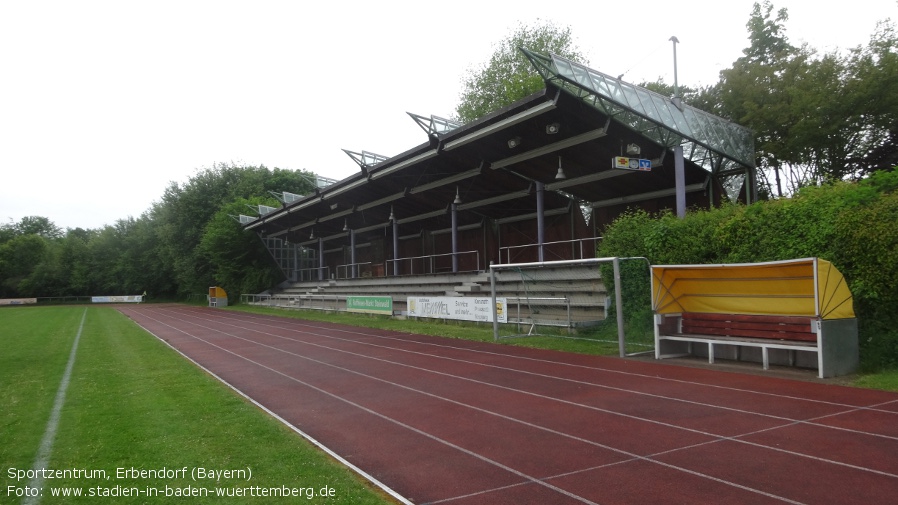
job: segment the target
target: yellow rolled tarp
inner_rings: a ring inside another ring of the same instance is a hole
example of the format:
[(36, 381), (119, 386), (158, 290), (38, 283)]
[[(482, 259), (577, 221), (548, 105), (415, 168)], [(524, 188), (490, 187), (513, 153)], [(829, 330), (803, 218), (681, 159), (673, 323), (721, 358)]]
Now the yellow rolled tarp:
[(653, 310), (658, 314), (688, 312), (806, 316), (827, 319), (846, 319), (855, 317), (851, 293), (843, 276), (829, 261), (817, 258), (801, 259), (761, 263), (694, 265), (652, 265), (652, 296)]

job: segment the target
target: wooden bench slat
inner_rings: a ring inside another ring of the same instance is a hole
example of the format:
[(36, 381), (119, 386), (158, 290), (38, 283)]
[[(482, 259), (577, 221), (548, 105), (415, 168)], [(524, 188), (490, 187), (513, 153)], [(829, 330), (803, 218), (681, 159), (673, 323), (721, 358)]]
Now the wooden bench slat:
[(696, 320), (683, 320), (683, 326), (686, 327), (698, 326), (710, 328), (727, 328), (751, 330), (785, 331), (796, 332), (811, 332), (811, 325), (809, 320), (805, 322), (795, 322), (788, 324), (784, 323), (744, 322), (732, 322)]
[(797, 320), (805, 319), (810, 320), (809, 316), (789, 316), (767, 315), (735, 314), (711, 313), (692, 313), (688, 312), (682, 314), (683, 319), (697, 319), (727, 321), (740, 321), (755, 322), (760, 321), (774, 323), (791, 323)]
[(698, 313), (684, 313), (681, 317), (681, 325), (680, 332), (684, 334), (738, 337), (763, 338), (779, 340), (795, 340), (805, 342), (816, 342), (817, 338), (816, 334), (812, 329), (811, 319), (803, 316), (779, 316), (755, 315)]
[(763, 338), (784, 340), (817, 341), (816, 334), (805, 332), (775, 331), (767, 330), (736, 329), (726, 328), (705, 327), (692, 325), (688, 326), (683, 325), (682, 334), (718, 336), (725, 336)]

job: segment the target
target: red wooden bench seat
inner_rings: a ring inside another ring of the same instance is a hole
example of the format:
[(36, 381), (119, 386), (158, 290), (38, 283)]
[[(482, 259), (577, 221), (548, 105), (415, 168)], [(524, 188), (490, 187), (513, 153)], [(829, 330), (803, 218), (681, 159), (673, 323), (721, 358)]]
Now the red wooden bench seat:
[[(680, 314), (657, 315), (656, 328), (656, 358), (669, 357), (692, 354), (692, 343), (701, 343), (707, 345), (709, 363), (714, 363), (715, 355), (715, 346), (736, 346), (737, 356), (741, 355), (738, 351), (740, 346), (761, 348), (761, 361), (765, 370), (769, 368), (769, 349), (781, 349), (790, 351), (789, 364), (794, 364), (796, 351), (807, 351), (817, 353), (819, 358), (817, 323), (813, 318), (805, 316), (781, 316), (684, 312)], [(685, 354), (664, 354), (660, 347), (663, 341), (677, 341), (688, 344)]]
[(679, 334), (760, 338), (783, 340), (794, 340), (808, 342), (817, 342), (817, 334), (813, 330), (810, 317), (724, 314), (698, 313), (682, 313)]

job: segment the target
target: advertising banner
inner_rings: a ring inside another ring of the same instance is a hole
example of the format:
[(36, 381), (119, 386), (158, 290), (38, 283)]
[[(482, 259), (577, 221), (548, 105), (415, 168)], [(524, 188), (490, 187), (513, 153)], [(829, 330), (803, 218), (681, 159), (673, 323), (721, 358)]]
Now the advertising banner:
[(132, 296), (95, 296), (91, 297), (91, 303), (142, 303), (142, 295), (134, 295)]
[(36, 298), (16, 298), (14, 299), (0, 299), (0, 305), (15, 305), (34, 304), (38, 303)]
[(375, 313), (377, 314), (392, 315), (393, 311), (392, 301), (392, 297), (386, 296), (348, 296), (346, 300), (348, 312)]
[[(491, 298), (487, 297), (407, 297), (408, 316), (424, 317), (483, 322), (492, 322)], [(506, 303), (506, 298), (496, 298), (496, 306), (498, 322), (503, 323), (507, 322)]]

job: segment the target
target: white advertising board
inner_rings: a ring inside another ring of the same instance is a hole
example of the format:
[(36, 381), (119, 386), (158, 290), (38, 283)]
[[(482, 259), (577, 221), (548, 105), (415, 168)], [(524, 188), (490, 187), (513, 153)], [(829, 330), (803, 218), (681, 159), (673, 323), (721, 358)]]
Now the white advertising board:
[[(486, 322), (492, 322), (491, 298), (487, 297), (407, 297), (407, 316)], [(498, 322), (507, 323), (506, 298), (496, 298), (496, 308)]]
[(15, 299), (0, 299), (0, 305), (15, 305), (34, 304), (38, 303), (36, 298), (17, 298)]
[(142, 303), (142, 295), (134, 295), (132, 296), (94, 296), (90, 299), (92, 303)]

